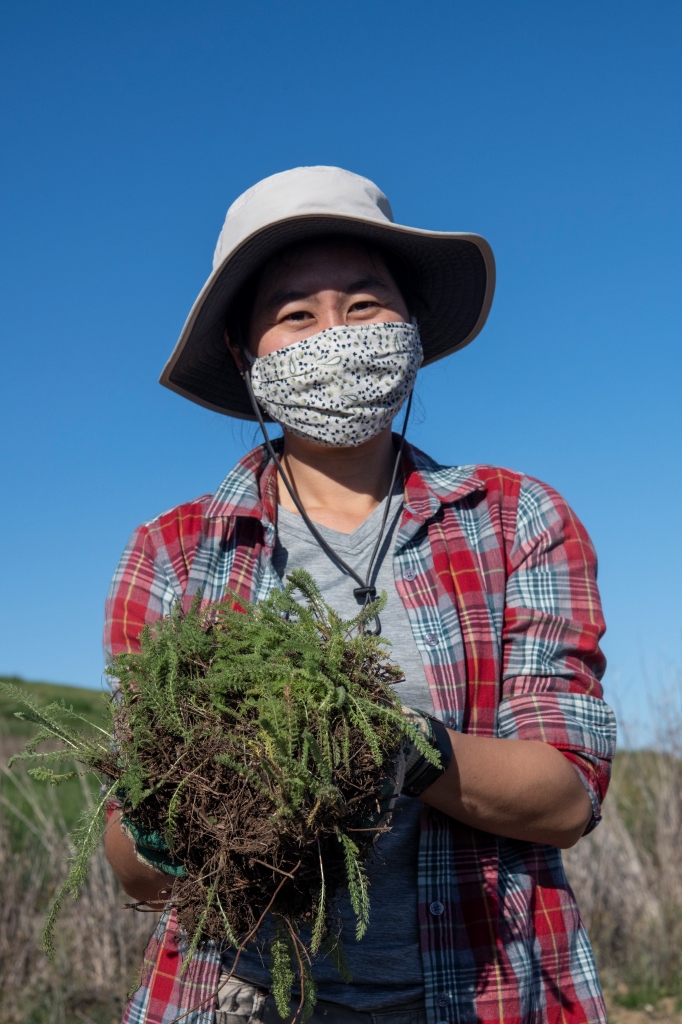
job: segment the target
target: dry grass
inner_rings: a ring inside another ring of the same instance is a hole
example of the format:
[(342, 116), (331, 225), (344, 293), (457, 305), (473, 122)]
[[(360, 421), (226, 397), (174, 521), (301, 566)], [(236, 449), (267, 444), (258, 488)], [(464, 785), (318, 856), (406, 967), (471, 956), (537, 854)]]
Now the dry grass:
[[(12, 1024), (120, 1024), (127, 993), (135, 979), (144, 946), (156, 918), (121, 909), (125, 898), (101, 852), (78, 901), (68, 901), (57, 929), (56, 956), (52, 965), (40, 950), (40, 937), (48, 900), (65, 875), (65, 863), (67, 822), (56, 791), (41, 792), (15, 767), (10, 780), (5, 768), (0, 796), (0, 1008), (0, 1023)], [(0, 739), (0, 764), (4, 768), (8, 757), (20, 745), (14, 737)], [(81, 788), (81, 803), (92, 799), (86, 787)]]
[(611, 790), (604, 806), (604, 820), (596, 830), (564, 855), (567, 873), (575, 891), (594, 947), (603, 984), (621, 1005), (632, 1009), (655, 1005), (664, 997), (672, 998), (678, 1006), (682, 990), (682, 739), (678, 715), (659, 718), (672, 724), (665, 734), (658, 737), (655, 750), (625, 751), (616, 758)]

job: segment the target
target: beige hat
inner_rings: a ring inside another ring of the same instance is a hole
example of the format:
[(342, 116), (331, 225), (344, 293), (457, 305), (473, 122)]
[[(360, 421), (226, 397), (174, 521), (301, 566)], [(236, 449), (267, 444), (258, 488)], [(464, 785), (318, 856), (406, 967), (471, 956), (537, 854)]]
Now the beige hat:
[(476, 234), (428, 231), (395, 224), (388, 199), (370, 180), (337, 167), (315, 166), (297, 168), (267, 177), (242, 194), (229, 209), (215, 251), (212, 272), (192, 308), (176, 346), (160, 377), (160, 383), (189, 399), (218, 412), (245, 419), (255, 419), (245, 386), (224, 340), (225, 318), (231, 303), (249, 276), (283, 246), (316, 236), (337, 234), (356, 237), (396, 253), (413, 268), (427, 307), (419, 322), (425, 365), (468, 345), (484, 326), (492, 301), (495, 282), (494, 258), (487, 242)]

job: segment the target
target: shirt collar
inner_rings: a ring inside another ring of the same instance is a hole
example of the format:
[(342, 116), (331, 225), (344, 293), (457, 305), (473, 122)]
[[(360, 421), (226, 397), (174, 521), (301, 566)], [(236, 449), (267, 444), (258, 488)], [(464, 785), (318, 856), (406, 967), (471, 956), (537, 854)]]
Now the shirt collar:
[[(276, 468), (270, 458), (264, 445), (260, 445), (241, 459), (222, 482), (210, 502), (205, 514), (207, 518), (219, 518), (252, 517), (272, 523), (276, 523)], [(273, 440), (273, 446), (278, 456), (281, 454), (282, 438)]]
[[(207, 518), (252, 517), (273, 525), (276, 521), (276, 470), (264, 446), (260, 445), (241, 459), (217, 489), (205, 513)], [(425, 520), (436, 514), (440, 506), (458, 501), (477, 490), (483, 489), (486, 485), (476, 475), (474, 466), (454, 467), (441, 466), (420, 450), (406, 442), (404, 447), (403, 476), (406, 509), (414, 518)], [(272, 441), (277, 454), (281, 454), (282, 438)]]
[(485, 489), (485, 484), (475, 473), (476, 466), (441, 466), (423, 452), (407, 442), (404, 449), (403, 470), (406, 510), (416, 518), (424, 521), (437, 513), (441, 505), (455, 503), (475, 491)]

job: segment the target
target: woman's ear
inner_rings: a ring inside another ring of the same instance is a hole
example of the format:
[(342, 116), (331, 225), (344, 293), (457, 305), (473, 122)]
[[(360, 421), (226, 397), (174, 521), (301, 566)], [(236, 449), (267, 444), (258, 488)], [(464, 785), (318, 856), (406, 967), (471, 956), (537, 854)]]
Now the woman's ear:
[(239, 346), (230, 340), (227, 329), (224, 330), (224, 338), (226, 345), (232, 356), (239, 372), (242, 376), (244, 373), (244, 368), (242, 356), (242, 353)]

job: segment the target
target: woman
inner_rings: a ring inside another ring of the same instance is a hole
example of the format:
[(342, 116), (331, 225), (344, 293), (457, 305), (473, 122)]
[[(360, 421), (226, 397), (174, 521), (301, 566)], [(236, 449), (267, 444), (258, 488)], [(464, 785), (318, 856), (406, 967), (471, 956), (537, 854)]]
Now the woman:
[[(431, 773), (418, 764), (395, 808), (392, 831), (380, 838), (371, 870), (372, 922), (361, 944), (344, 928), (344, 947), (354, 981), (345, 985), (326, 961), (315, 966), (319, 998), (313, 1019), (331, 1024), (458, 1021), (607, 1021), (591, 952), (559, 855), (598, 822), (615, 743), (614, 716), (602, 700), (601, 618), (594, 552), (582, 525), (557, 493), (527, 476), (486, 466), (442, 467), (390, 431), (393, 419), (409, 401), (418, 368), (463, 347), (481, 330), (492, 300), (495, 270), (489, 246), (479, 236), (422, 231), (393, 224), (389, 203), (372, 182), (337, 168), (313, 167), (284, 172), (260, 182), (232, 204), (217, 245), (213, 272), (197, 301), (160, 381), (183, 396), (231, 416), (278, 422), (284, 439), (261, 446), (243, 458), (215, 493), (180, 506), (137, 529), (115, 574), (107, 604), (106, 651), (135, 650), (140, 629), (201, 591), (204, 602), (222, 598), (226, 587), (259, 601), (293, 568), (303, 565), (313, 573), (329, 603), (347, 618), (384, 589), (389, 599), (375, 625), (392, 644), (392, 657), (406, 672), (398, 691), (405, 705), (425, 710), (420, 720), (444, 754), (445, 771)], [(242, 953), (234, 979), (218, 990), (231, 958), (209, 947), (181, 978), (173, 917), (161, 925), (150, 968), (125, 1017), (128, 1022), (185, 1020), (235, 1024), (276, 1020), (257, 948)], [(107, 854), (126, 891), (137, 900), (162, 901), (169, 879), (144, 863), (114, 817), (107, 835)], [(342, 899), (337, 910), (342, 924), (350, 913)]]

